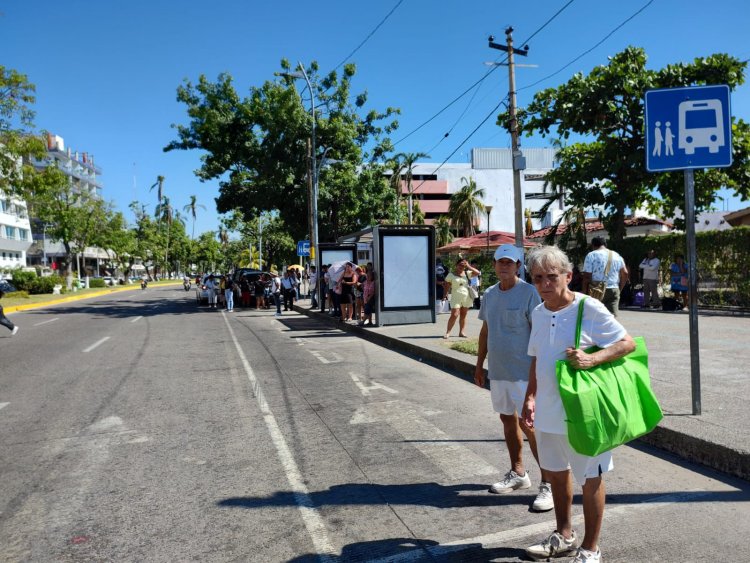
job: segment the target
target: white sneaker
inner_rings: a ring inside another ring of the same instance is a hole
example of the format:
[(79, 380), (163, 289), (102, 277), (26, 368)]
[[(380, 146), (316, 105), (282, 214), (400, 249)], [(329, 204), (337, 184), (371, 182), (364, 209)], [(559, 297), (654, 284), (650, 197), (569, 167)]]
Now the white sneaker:
[(583, 548), (579, 548), (577, 553), (575, 557), (571, 559), (569, 563), (601, 563), (601, 554), (599, 549), (595, 552), (590, 551)]
[(522, 477), (512, 470), (507, 472), (502, 480), (494, 484), (490, 487), (489, 492), (496, 494), (508, 493), (514, 490), (523, 489), (527, 489), (531, 487), (531, 482), (527, 471)]
[(18, 326), (14, 326), (13, 330), (12, 328), (11, 336), (15, 335), (19, 331), (19, 327)]
[(275, 312), (275, 317), (281, 317), (282, 315), (282, 314), (277, 312), (276, 314)]
[(570, 539), (565, 539), (563, 535), (556, 531), (549, 536), (538, 543), (528, 547), (525, 551), (532, 558), (536, 560), (542, 560), (554, 557), (559, 557), (570, 554), (576, 551), (576, 536), (574, 530)]
[(551, 487), (549, 483), (542, 481), (539, 487), (539, 491), (532, 505), (532, 510), (538, 512), (545, 512), (553, 509), (554, 505)]

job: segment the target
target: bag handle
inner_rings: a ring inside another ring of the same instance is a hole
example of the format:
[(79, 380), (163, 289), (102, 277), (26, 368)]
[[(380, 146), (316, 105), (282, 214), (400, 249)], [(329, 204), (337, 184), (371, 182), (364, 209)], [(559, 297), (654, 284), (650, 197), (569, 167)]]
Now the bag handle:
[(575, 349), (578, 349), (580, 345), (581, 328), (584, 308), (584, 303), (587, 297), (583, 296), (579, 304), (577, 319), (576, 330), (575, 345)]

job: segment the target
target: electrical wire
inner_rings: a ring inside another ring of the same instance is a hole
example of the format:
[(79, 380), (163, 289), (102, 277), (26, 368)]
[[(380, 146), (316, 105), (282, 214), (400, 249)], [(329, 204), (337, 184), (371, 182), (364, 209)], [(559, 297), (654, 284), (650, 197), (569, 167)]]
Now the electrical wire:
[(346, 63), (377, 31), (389, 18), (403, 2), (405, 0), (399, 0), (395, 6), (391, 10), (376, 26), (359, 45), (336, 66), (333, 70), (334, 71), (338, 69)]
[[(396, 146), (427, 125), (480, 84), (491, 74), (496, 71), (498, 67), (507, 62), (507, 55), (503, 61), (496, 61), (495, 65), (478, 80), (470, 86), (435, 114), (416, 128), (403, 137), (393, 143)], [(534, 37), (555, 19), (576, 0), (570, 0), (543, 24), (538, 28), (524, 41), (520, 44), (526, 44), (530, 39)], [(450, 133), (456, 124), (443, 136), (444, 140)], [(469, 109), (468, 105), (464, 113)]]
[(517, 92), (533, 87), (555, 76), (591, 52), (603, 43), (616, 32), (642, 12), (650, 5), (652, 4), (654, 0), (649, 0), (648, 2), (626, 19), (619, 24), (598, 42), (562, 67), (553, 73), (538, 80), (530, 84), (517, 89)]

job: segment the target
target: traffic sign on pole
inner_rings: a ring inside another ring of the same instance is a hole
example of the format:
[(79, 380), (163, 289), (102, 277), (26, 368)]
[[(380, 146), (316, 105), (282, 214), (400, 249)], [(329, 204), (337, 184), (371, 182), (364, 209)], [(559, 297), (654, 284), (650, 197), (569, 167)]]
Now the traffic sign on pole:
[(297, 256), (310, 256), (310, 240), (305, 240), (303, 241), (298, 241), (297, 246)]
[(646, 168), (651, 172), (700, 168), (727, 167), (732, 165), (731, 114), (729, 90), (728, 85), (715, 85), (651, 90), (645, 92)]

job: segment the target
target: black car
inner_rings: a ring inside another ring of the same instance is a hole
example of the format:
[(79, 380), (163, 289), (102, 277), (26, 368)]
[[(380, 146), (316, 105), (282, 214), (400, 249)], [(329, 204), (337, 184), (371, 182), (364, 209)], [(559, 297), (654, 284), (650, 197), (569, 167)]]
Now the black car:
[(10, 283), (6, 280), (0, 280), (0, 291), (3, 293), (9, 293), (17, 291), (15, 287)]

